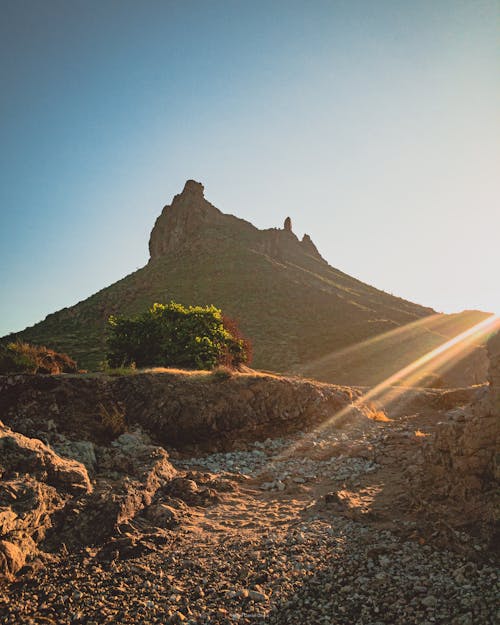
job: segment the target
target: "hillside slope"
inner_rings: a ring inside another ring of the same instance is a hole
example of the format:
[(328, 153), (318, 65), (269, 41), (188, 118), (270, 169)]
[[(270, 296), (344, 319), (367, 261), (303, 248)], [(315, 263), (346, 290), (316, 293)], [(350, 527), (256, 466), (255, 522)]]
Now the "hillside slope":
[[(243, 331), (254, 344), (254, 366), (275, 371), (293, 370), (327, 380), (358, 384), (371, 384), (408, 358), (414, 359), (453, 336), (457, 327), (464, 329), (486, 316), (476, 312), (465, 313), (457, 317), (439, 316), (440, 324), (419, 322), (423, 319), (437, 319), (433, 310), (393, 296), (367, 285), (328, 265), (307, 234), (300, 242), (293, 232), (288, 218), (283, 229), (260, 230), (244, 220), (224, 214), (205, 200), (201, 183), (188, 180), (182, 193), (174, 197), (172, 204), (165, 207), (154, 225), (149, 244), (151, 258), (146, 266), (76, 305), (51, 314), (43, 321), (17, 335), (24, 340), (47, 345), (70, 354), (82, 367), (94, 369), (104, 357), (106, 321), (110, 314), (136, 314), (155, 302), (177, 301), (186, 304), (215, 304), (228, 315), (238, 320)], [(411, 328), (410, 349), (394, 358), (385, 349), (372, 356), (360, 376), (356, 371), (360, 363), (352, 367), (325, 367), (308, 369), (310, 364), (350, 346), (366, 342), (372, 337), (392, 333), (403, 327)]]

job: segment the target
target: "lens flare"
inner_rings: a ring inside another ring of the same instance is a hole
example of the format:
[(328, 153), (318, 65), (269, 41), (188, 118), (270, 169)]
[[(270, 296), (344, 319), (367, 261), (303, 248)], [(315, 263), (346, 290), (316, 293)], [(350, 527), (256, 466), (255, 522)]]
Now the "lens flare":
[(304, 436), (280, 454), (280, 458), (290, 456), (310, 436), (317, 435), (320, 431), (338, 422), (359, 406), (375, 401), (387, 405), (399, 398), (413, 388), (431, 371), (441, 373), (455, 364), (468, 353), (471, 347), (485, 341), (492, 334), (500, 329), (500, 316), (492, 315), (478, 323), (420, 357), (362, 395), (355, 401), (327, 419), (315, 429), (313, 433)]

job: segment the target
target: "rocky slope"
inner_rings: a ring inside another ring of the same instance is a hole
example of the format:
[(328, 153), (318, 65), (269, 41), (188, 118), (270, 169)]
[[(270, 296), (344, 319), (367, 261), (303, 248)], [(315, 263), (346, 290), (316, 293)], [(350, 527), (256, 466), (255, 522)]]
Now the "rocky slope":
[[(346, 384), (375, 384), (443, 342), (484, 318), (484, 314), (470, 311), (457, 316), (435, 315), (433, 310), (390, 295), (351, 277), (326, 263), (307, 234), (300, 241), (293, 232), (291, 220), (287, 218), (284, 227), (260, 230), (242, 219), (222, 213), (205, 199), (202, 184), (189, 180), (183, 190), (161, 213), (152, 230), (149, 244), (150, 260), (146, 266), (76, 305), (57, 312), (19, 334), (21, 339), (59, 349), (77, 359), (80, 367), (95, 369), (104, 357), (106, 321), (110, 314), (135, 314), (144, 310), (154, 302), (177, 301), (184, 304), (215, 304), (229, 316), (238, 319), (243, 331), (253, 342), (255, 367), (281, 372), (293, 371), (330, 382)], [(485, 373), (483, 351), (471, 347), (471, 353), (448, 380), (454, 384), (481, 381)], [(361, 345), (348, 359), (344, 353), (341, 359), (330, 356), (356, 344)], [(382, 341), (369, 342), (374, 336), (385, 337)], [(396, 331), (396, 340), (390, 340)]]

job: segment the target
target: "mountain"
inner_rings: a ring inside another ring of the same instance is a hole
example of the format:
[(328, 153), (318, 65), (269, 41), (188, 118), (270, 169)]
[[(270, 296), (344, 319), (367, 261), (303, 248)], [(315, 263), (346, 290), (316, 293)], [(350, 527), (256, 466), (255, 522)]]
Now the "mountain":
[[(44, 345), (67, 353), (83, 367), (93, 369), (105, 358), (106, 319), (112, 314), (130, 315), (141, 312), (154, 302), (177, 301), (184, 304), (213, 304), (238, 321), (242, 330), (254, 343), (254, 367), (281, 372), (289, 371), (339, 383), (374, 384), (487, 316), (477, 310), (454, 315), (439, 315), (433, 310), (394, 296), (372, 287), (330, 266), (322, 257), (308, 234), (299, 240), (292, 230), (291, 220), (287, 217), (282, 228), (260, 230), (245, 220), (223, 213), (205, 199), (203, 184), (188, 179), (182, 192), (175, 196), (171, 204), (164, 207), (152, 230), (149, 242), (150, 259), (146, 266), (73, 306), (48, 315), (45, 320), (17, 334), (20, 339)], [(482, 350), (473, 346), (453, 383), (478, 380), (486, 372)]]

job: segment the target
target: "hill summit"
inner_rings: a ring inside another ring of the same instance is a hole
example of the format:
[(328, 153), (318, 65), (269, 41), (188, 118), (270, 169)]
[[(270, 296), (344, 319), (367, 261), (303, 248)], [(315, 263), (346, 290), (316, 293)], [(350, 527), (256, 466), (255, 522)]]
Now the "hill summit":
[[(324, 260), (307, 233), (300, 241), (293, 231), (291, 217), (286, 217), (283, 227), (260, 230), (247, 221), (222, 212), (205, 199), (203, 184), (189, 179), (183, 189), (162, 211), (154, 224), (149, 241), (150, 258), (146, 266), (73, 306), (48, 315), (45, 320), (19, 333), (18, 338), (65, 352), (77, 360), (82, 367), (93, 369), (105, 358), (106, 321), (111, 314), (133, 315), (142, 312), (154, 302), (166, 303), (173, 300), (186, 305), (213, 304), (238, 321), (242, 330), (254, 344), (254, 366), (279, 372), (295, 372), (331, 382), (372, 385), (487, 316), (475, 311), (452, 315), (439, 315), (433, 310), (391, 295), (368, 285), (332, 267)], [(473, 382), (485, 375), (485, 356), (474, 350), (453, 383)]]

